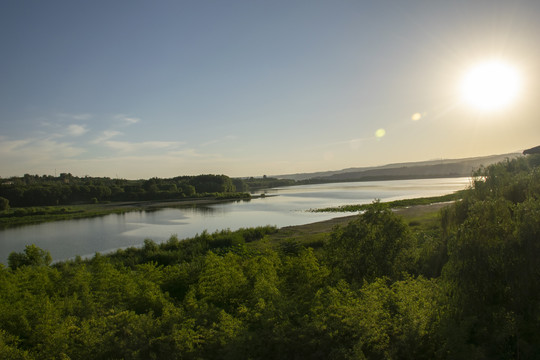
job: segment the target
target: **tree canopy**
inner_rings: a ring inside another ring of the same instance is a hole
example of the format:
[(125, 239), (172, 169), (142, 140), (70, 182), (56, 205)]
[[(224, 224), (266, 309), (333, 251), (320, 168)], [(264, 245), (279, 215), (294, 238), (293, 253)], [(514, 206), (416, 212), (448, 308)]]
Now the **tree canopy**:
[(204, 196), (210, 194), (227, 194), (246, 191), (250, 188), (241, 178), (234, 181), (226, 175), (214, 175), (182, 176), (169, 179), (152, 178), (147, 180), (132, 180), (88, 177), (78, 177), (63, 173), (59, 177), (31, 175), (26, 174), (22, 177), (14, 177), (0, 184), (0, 210), (6, 210), (9, 204), (14, 207), (65, 205), (79, 203), (90, 203), (108, 201), (132, 201), (170, 199), (179, 199), (187, 197)]

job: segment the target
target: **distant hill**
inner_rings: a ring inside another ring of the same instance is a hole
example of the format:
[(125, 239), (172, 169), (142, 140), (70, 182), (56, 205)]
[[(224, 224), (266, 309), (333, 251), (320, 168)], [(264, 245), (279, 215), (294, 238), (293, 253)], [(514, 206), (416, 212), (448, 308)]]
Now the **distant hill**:
[(312, 180), (318, 182), (359, 181), (423, 178), (457, 177), (470, 176), (472, 172), (482, 166), (487, 166), (494, 163), (522, 156), (520, 153), (508, 153), (510, 154), (495, 155), (461, 159), (447, 159), (402, 163), (390, 164), (382, 166), (372, 167), (349, 168), (341, 170), (309, 173), (305, 173), (281, 175), (273, 175), (272, 177), (281, 179), (306, 180)]
[(532, 148), (524, 150), (523, 153), (524, 155), (535, 154), (540, 154), (540, 146), (537, 146)]

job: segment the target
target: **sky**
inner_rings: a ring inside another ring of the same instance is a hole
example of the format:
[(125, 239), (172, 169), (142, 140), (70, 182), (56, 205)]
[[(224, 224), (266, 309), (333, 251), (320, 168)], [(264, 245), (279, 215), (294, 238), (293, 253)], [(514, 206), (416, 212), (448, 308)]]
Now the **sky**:
[[(4, 178), (26, 174), (51, 175), (62, 173), (132, 179), (215, 173), (237, 177), (271, 175), (330, 170), (413, 161), (460, 158), (509, 153), (540, 145), (540, 1), (385, 1), (306, 0), (244, 1), (119, 1), (46, 1), (4, 0), (0, 4), (0, 176)], [(463, 78), (472, 65), (491, 59), (501, 59), (521, 74), (520, 93), (510, 105), (493, 111), (480, 110), (463, 101), (459, 88)]]

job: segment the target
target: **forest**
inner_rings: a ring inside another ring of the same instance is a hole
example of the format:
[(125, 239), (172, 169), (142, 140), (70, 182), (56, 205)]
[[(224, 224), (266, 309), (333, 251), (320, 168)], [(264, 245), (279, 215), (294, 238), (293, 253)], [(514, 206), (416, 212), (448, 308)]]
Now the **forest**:
[(225, 175), (206, 174), (194, 176), (182, 176), (166, 179), (156, 177), (144, 180), (113, 179), (106, 177), (80, 177), (74, 176), (69, 173), (62, 173), (58, 176), (25, 174), (21, 177), (13, 177), (5, 179), (0, 179), (0, 211), (13, 207), (25, 207), (46, 206), (133, 201), (165, 200), (206, 197), (211, 196), (222, 198), (249, 197), (247, 192), (274, 187), (301, 184), (293, 180), (278, 179), (264, 176), (259, 178), (231, 178)]
[(160, 245), (148, 239), (141, 248), (129, 248), (106, 255), (97, 254), (91, 259), (77, 259), (52, 264), (49, 252), (29, 244), (23, 252), (10, 254), (6, 265), (0, 267), (0, 358), (5, 359), (531, 359), (540, 357), (540, 156), (530, 155), (482, 168), (475, 173), (471, 187), (460, 194), (460, 199), (442, 210), (434, 222), (422, 225), (407, 221), (384, 204), (375, 202), (348, 224), (334, 228), (322, 241), (301, 240), (293, 237), (278, 241), (271, 240), (281, 231), (272, 226), (200, 234), (190, 239), (180, 240), (174, 236)]
[(0, 197), (8, 201), (11, 207), (47, 206), (116, 201), (134, 201), (174, 199), (203, 196), (210, 194), (227, 194), (247, 191), (249, 187), (240, 179), (232, 179), (225, 175), (215, 175), (209, 174), (194, 176), (181, 176), (169, 179), (153, 178), (145, 180), (134, 180), (88, 177), (76, 177), (66, 172), (57, 177), (44, 175), (43, 176), (26, 174), (22, 177), (14, 177), (3, 180), (0, 184)]

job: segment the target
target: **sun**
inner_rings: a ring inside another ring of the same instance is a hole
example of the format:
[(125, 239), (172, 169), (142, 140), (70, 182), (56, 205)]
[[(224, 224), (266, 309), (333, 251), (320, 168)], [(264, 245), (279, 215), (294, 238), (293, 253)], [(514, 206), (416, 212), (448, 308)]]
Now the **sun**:
[(465, 75), (461, 84), (461, 94), (464, 101), (473, 107), (481, 111), (493, 111), (502, 109), (512, 104), (517, 98), (521, 89), (521, 78), (519, 72), (512, 66), (500, 60), (492, 60), (480, 63), (470, 69)]

